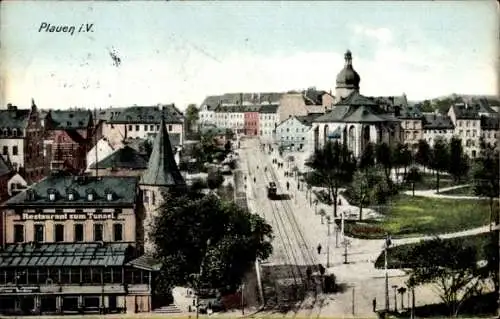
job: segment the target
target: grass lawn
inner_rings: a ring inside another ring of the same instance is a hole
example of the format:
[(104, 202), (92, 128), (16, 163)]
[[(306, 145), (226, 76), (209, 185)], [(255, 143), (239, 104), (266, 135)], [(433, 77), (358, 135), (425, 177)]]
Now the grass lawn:
[[(415, 190), (421, 190), (436, 189), (436, 177), (432, 175), (428, 174), (427, 174), (422, 177), (422, 181), (418, 183), (415, 184)], [(441, 175), (439, 185), (440, 189), (457, 185), (457, 184), (450, 176), (446, 175)], [(410, 184), (404, 184), (402, 186), (404, 190), (412, 190), (412, 185)]]
[[(482, 233), (476, 235), (452, 238), (444, 239), (446, 241), (456, 241), (460, 242), (463, 247), (469, 247), (473, 246), (477, 247), (478, 253), (478, 260), (485, 259), (484, 251), (484, 247), (491, 241), (496, 241), (495, 233)], [(389, 248), (387, 251), (388, 263), (388, 268), (407, 268), (413, 261), (405, 259), (406, 252), (411, 250), (416, 244), (407, 244)], [(376, 268), (384, 268), (384, 253), (382, 252), (378, 257), (375, 263)]]
[(478, 196), (474, 193), (474, 189), (473, 186), (465, 186), (467, 187), (463, 187), (446, 191), (442, 192), (440, 192), (440, 194), (445, 195), (449, 195), (468, 196)]
[(347, 225), (346, 230), (351, 236), (362, 238), (384, 238), (384, 233), (390, 233), (394, 238), (403, 237), (412, 237), (416, 236), (440, 234), (460, 231), (486, 225), (489, 221), (489, 208), (488, 201), (484, 200), (465, 200), (419, 197), (415, 197), (404, 195), (397, 195), (384, 209), (378, 209), (386, 218), (380, 222), (360, 223), (352, 223)]

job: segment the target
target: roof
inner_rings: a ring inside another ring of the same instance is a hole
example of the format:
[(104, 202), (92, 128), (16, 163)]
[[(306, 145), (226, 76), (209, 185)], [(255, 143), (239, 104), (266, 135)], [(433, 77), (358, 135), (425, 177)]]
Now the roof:
[(481, 116), (481, 122), (480, 122), (482, 131), (483, 130), (496, 130), (500, 129), (500, 119), (498, 116), (494, 117), (490, 116)]
[(9, 166), (4, 159), (3, 156), (0, 156), (0, 176), (3, 176), (11, 173), (11, 170)]
[(482, 108), (482, 106), (478, 103), (471, 104), (463, 103), (456, 103), (451, 106), (453, 109), (456, 119), (472, 119), (479, 120), (480, 118), (479, 112), (481, 112)]
[[(50, 175), (26, 190), (9, 199), (6, 203), (7, 206), (70, 206), (85, 207), (98, 205), (102, 207), (131, 206), (136, 202), (137, 177), (107, 176), (94, 177), (88, 176), (74, 176)], [(90, 192), (94, 193), (93, 200), (89, 201), (86, 195)], [(49, 193), (55, 193), (55, 200), (50, 200)], [(112, 200), (108, 200), (107, 193), (112, 193)], [(73, 199), (69, 199), (70, 192), (74, 194)]]
[[(133, 148), (127, 145), (115, 151), (97, 163), (97, 167), (100, 169), (116, 168), (127, 169), (145, 169), (148, 167), (148, 163), (144, 156), (137, 151)], [(96, 168), (96, 164), (94, 163), (90, 166), (91, 170)]]
[(11, 128), (22, 129), (26, 128), (28, 123), (29, 117), (31, 110), (29, 109), (18, 109), (12, 106), (9, 106), (9, 109), (4, 109), (0, 110), (0, 129), (7, 128)]
[(185, 182), (179, 170), (175, 161), (174, 156), (170, 142), (168, 133), (165, 127), (165, 123), (162, 117), (160, 124), (160, 130), (157, 134), (153, 143), (153, 147), (147, 169), (142, 176), (140, 184), (144, 185), (161, 186), (172, 187), (181, 186), (185, 186)]
[(259, 113), (267, 114), (272, 113), (277, 113), (278, 107), (278, 105), (262, 105), (260, 110)]
[(306, 105), (321, 105), (322, 103), (322, 96), (325, 94), (329, 94), (328, 92), (321, 90), (315, 90), (317, 89), (313, 87), (306, 90), (305, 90), (303, 94)]
[(86, 129), (92, 126), (92, 115), (90, 110), (51, 110), (46, 118), (46, 127), (50, 130), (56, 130), (79, 129)]
[(454, 126), (452, 121), (450, 117), (446, 115), (434, 114), (425, 114), (424, 117), (423, 124), (423, 128), (424, 130), (435, 129), (454, 129)]
[(378, 122), (399, 121), (394, 116), (394, 115), (382, 109), (378, 103), (371, 98), (364, 96), (355, 91), (335, 105), (334, 106), (331, 112), (325, 114), (313, 120), (315, 122), (324, 122), (328, 123), (333, 122), (367, 122), (371, 123)]
[(129, 244), (123, 243), (108, 243), (104, 244), (98, 243), (46, 243), (40, 244), (23, 243), (19, 244), (7, 244), (5, 248), (0, 251), (0, 267), (44, 267), (79, 266), (123, 266), (129, 258), (132, 249)]
[(105, 121), (107, 122), (111, 120), (127, 109), (125, 108), (109, 108), (105, 109), (100, 109), (95, 112), (95, 116), (97, 121)]
[(296, 116), (297, 120), (301, 122), (304, 125), (308, 126), (312, 126), (312, 122), (317, 118), (323, 115), (322, 113), (312, 113), (305, 116)]
[(352, 65), (352, 56), (351, 51), (347, 50), (344, 56), (345, 60), (345, 65), (343, 69), (338, 74), (336, 78), (336, 88), (340, 88), (359, 89), (360, 77), (358, 73), (354, 69)]
[(423, 114), (421, 110), (420, 105), (406, 105), (408, 106), (401, 108), (399, 118), (402, 119), (417, 119), (422, 118)]
[(162, 263), (152, 257), (145, 255), (143, 255), (139, 257), (128, 262), (127, 265), (130, 266), (141, 269), (153, 271), (157, 271), (160, 270)]
[(152, 124), (159, 124), (162, 117), (163, 117), (166, 124), (181, 124), (184, 117), (182, 113), (176, 108), (174, 104), (167, 104), (169, 105), (145, 106), (134, 106), (126, 108), (114, 118), (109, 120), (109, 124), (141, 124), (145, 123)]

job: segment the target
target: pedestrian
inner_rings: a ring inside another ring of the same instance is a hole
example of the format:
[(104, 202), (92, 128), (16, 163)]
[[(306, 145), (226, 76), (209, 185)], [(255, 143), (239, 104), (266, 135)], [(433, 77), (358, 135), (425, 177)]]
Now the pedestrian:
[(287, 189), (288, 192), (289, 190), (290, 185), (288, 181), (287, 181), (286, 185)]
[(307, 279), (310, 280), (311, 280), (312, 274), (312, 270), (310, 266), (308, 266), (306, 270)]
[(256, 178), (254, 177), (253, 181), (254, 179), (254, 183), (256, 183)]
[(321, 250), (322, 248), (321, 244), (318, 244), (317, 249), (318, 254), (320, 255), (321, 254)]
[(340, 198), (338, 201), (338, 205), (341, 206), (342, 204), (342, 202)]
[(297, 188), (300, 192), (300, 183), (297, 184)]
[(374, 298), (372, 302), (373, 308), (373, 312), (376, 312), (376, 298)]

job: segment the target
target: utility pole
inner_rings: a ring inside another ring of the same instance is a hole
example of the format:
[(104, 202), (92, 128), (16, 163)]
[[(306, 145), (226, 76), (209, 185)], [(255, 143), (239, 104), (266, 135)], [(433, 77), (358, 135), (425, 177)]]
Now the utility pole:
[(328, 269), (330, 266), (330, 229), (331, 221), (330, 216), (327, 216), (327, 226), (328, 230), (327, 237), (327, 263), (326, 265)]
[(244, 289), (245, 285), (243, 282), (241, 289), (241, 305), (242, 315), (244, 315)]
[(352, 295), (352, 315), (355, 316), (355, 286), (353, 286)]
[(385, 279), (385, 308), (386, 312), (389, 311), (389, 290), (388, 271), (388, 270), (387, 250), (391, 243), (391, 240), (389, 235), (387, 233), (384, 248), (384, 259)]

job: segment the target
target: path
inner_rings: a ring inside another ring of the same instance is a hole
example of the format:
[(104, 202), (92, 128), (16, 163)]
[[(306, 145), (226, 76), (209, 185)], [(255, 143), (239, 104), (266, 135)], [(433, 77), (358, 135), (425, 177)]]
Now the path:
[[(438, 193), (436, 189), (431, 189), (429, 190), (415, 190), (415, 196), (423, 197), (436, 198), (450, 199), (475, 200), (479, 200), (484, 199), (484, 197), (474, 196), (451, 195), (447, 195)], [(469, 184), (464, 184), (462, 185), (458, 185), (439, 189), (440, 192), (444, 192), (446, 191), (467, 187), (471, 185)], [(409, 190), (404, 192), (405, 195), (413, 196), (413, 190)]]

